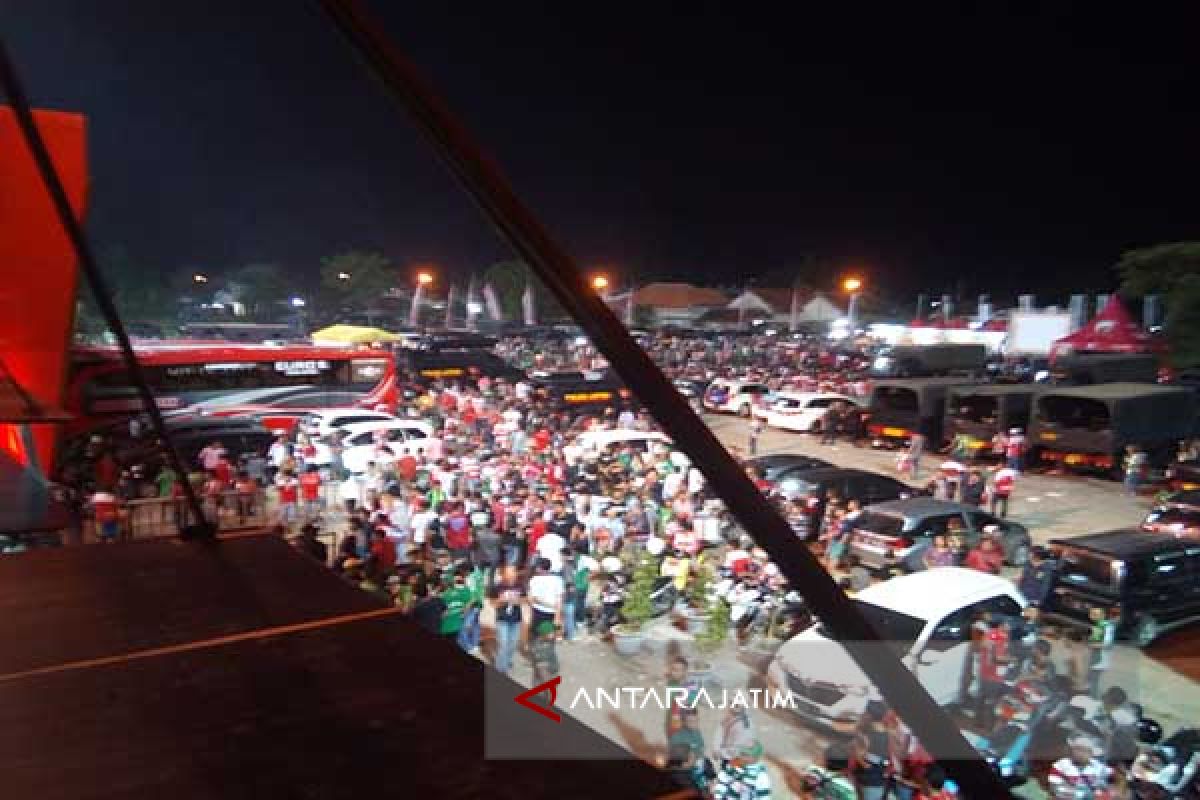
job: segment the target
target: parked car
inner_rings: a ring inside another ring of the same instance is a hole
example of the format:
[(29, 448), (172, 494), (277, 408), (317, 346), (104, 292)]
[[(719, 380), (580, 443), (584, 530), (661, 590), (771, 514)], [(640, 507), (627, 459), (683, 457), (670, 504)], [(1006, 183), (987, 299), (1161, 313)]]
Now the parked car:
[(855, 521), (847, 553), (869, 568), (883, 570), (898, 566), (911, 571), (923, 569), (922, 557), (935, 536), (949, 534), (962, 535), (971, 548), (977, 543), (985, 528), (994, 526), (998, 529), (1006, 563), (1022, 566), (1028, 559), (1031, 543), (1027, 530), (1017, 523), (999, 518), (976, 507), (924, 497), (916, 497), (872, 505), (864, 509)]
[(769, 427), (802, 432), (819, 432), (824, 424), (824, 417), (829, 408), (839, 402), (850, 408), (858, 408), (858, 402), (849, 396), (833, 393), (814, 393), (780, 392), (774, 395), (770, 405), (755, 409), (753, 413), (764, 420), (765, 424)]
[(1080, 628), (1091, 626), (1087, 615), (1092, 607), (1119, 610), (1118, 635), (1132, 639), (1139, 646), (1146, 647), (1168, 631), (1200, 620), (1200, 542), (1187, 537), (1175, 537), (1134, 529), (1120, 529), (1106, 532), (1052, 540), (1049, 545), (1058, 553), (1058, 567), (1045, 609), (1048, 618)]
[(1151, 511), (1142, 524), (1142, 529), (1153, 532), (1200, 537), (1200, 490), (1191, 490), (1178, 492), (1168, 496), (1164, 502)]
[[(1004, 578), (958, 567), (942, 567), (896, 578), (863, 589), (854, 600), (858, 608), (938, 704), (947, 705), (962, 701), (965, 684), (963, 679), (971, 654), (971, 625), (984, 613), (1016, 618), (1027, 603), (1012, 583)], [(853, 731), (870, 701), (880, 697), (877, 689), (822, 623), (818, 623), (789, 640), (778, 650), (767, 671), (768, 686), (778, 691), (790, 690), (797, 713), (806, 720), (838, 732)]]
[(1200, 460), (1188, 460), (1186, 461), (1177, 461), (1169, 465), (1166, 470), (1165, 476), (1172, 489), (1186, 491), (1200, 489)]
[(309, 385), (251, 390), (216, 397), (170, 414), (176, 417), (195, 415), (223, 418), (251, 417), (260, 421), (264, 426), (290, 435), (303, 418), (314, 412), (330, 409), (359, 409), (368, 399), (368, 393)]
[(379, 422), (397, 420), (395, 416), (384, 412), (362, 409), (337, 408), (312, 412), (301, 421), (302, 429), (310, 436), (325, 439), (331, 438), (332, 434), (352, 424), (370, 422)]
[(709, 411), (723, 413), (732, 413), (749, 418), (755, 406), (761, 404), (763, 398), (770, 393), (770, 389), (764, 382), (716, 379), (704, 390), (703, 407)]
[(790, 470), (807, 469), (833, 466), (826, 461), (802, 454), (794, 453), (778, 453), (750, 458), (743, 463), (747, 466), (752, 467), (763, 480), (773, 484), (777, 481), (780, 475)]
[(918, 490), (892, 477), (863, 470), (832, 467), (796, 468), (782, 472), (777, 478), (775, 487), (777, 491), (789, 499), (803, 498), (808, 518), (805, 530), (796, 532), (806, 538), (818, 534), (820, 522), (824, 515), (829, 493), (833, 490), (843, 501), (852, 499), (858, 501), (862, 506), (919, 495)]

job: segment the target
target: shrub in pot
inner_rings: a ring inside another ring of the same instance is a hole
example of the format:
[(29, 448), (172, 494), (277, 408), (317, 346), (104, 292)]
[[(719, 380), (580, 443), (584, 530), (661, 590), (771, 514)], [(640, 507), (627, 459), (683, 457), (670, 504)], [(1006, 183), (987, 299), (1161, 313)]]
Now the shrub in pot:
[(633, 574), (621, 608), (621, 623), (612, 628), (615, 647), (620, 654), (628, 656), (637, 654), (640, 650), (644, 639), (643, 629), (648, 620), (652, 618), (654, 614), (652, 595), (658, 575), (657, 561), (647, 553), (642, 553), (633, 570)]
[(698, 565), (689, 577), (689, 582), (687, 598), (687, 608), (684, 614), (687, 626), (687, 632), (695, 637), (702, 634), (708, 624), (711, 617), (709, 592), (713, 575), (711, 567), (707, 565)]

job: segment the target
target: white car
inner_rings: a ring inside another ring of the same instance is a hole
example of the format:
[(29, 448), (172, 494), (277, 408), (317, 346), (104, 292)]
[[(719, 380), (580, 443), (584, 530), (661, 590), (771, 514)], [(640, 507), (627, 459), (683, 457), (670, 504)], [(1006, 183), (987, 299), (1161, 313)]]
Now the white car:
[(430, 423), (419, 420), (407, 419), (388, 419), (379, 421), (354, 422), (341, 428), (343, 448), (347, 448), (375, 443), (379, 439), (384, 439), (389, 442), (403, 441), (433, 437), (433, 427)]
[(763, 419), (768, 427), (801, 432), (816, 432), (820, 431), (824, 416), (829, 407), (840, 401), (849, 407), (857, 407), (858, 403), (854, 399), (844, 395), (833, 393), (815, 393), (781, 392), (774, 395), (774, 402), (766, 408), (755, 411), (755, 415)]
[[(571, 459), (593, 456), (598, 457), (606, 453), (611, 453), (627, 445), (631, 445), (636, 452), (644, 456), (674, 449), (669, 437), (660, 432), (625, 429), (588, 431), (579, 435), (573, 444), (564, 449)], [(685, 454), (678, 452), (671, 452), (671, 461), (681, 468), (685, 468), (690, 463)]]
[[(971, 626), (985, 611), (1007, 617), (1018, 617), (1027, 602), (1009, 580), (974, 570), (955, 567), (941, 567), (894, 578), (861, 591), (854, 601), (876, 630), (887, 639), (886, 647), (901, 658), (936, 702), (945, 705), (961, 701), (971, 654)], [(814, 625), (782, 645), (768, 668), (767, 679), (773, 690), (790, 691), (795, 710), (809, 721), (837, 731), (856, 725), (870, 700), (879, 698), (879, 692), (840, 644), (830, 638), (822, 624)]]
[(744, 417), (750, 417), (755, 406), (761, 405), (764, 397), (770, 394), (770, 389), (765, 383), (738, 380), (716, 379), (706, 388), (703, 399), (703, 407), (709, 411), (724, 413), (734, 413)]
[(371, 422), (380, 422), (398, 419), (389, 413), (367, 409), (340, 408), (317, 411), (310, 413), (301, 421), (299, 428), (310, 436), (325, 439), (330, 438), (334, 432), (353, 424)]

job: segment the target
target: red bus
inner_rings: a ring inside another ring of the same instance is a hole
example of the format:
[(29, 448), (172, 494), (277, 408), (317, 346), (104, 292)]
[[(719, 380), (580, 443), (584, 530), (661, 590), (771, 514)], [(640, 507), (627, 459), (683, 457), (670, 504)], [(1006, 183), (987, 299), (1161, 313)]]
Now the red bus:
[[(346, 347), (252, 344), (203, 341), (137, 343), (134, 349), (161, 410), (173, 411), (222, 396), (271, 388), (310, 387), (315, 391), (366, 393), (354, 404), (361, 406), (394, 408), (398, 400), (394, 358), (389, 351)], [(80, 433), (141, 411), (143, 407), (116, 346), (75, 346), (72, 352), (72, 370), (66, 397), (66, 407), (75, 417), (66, 434)]]

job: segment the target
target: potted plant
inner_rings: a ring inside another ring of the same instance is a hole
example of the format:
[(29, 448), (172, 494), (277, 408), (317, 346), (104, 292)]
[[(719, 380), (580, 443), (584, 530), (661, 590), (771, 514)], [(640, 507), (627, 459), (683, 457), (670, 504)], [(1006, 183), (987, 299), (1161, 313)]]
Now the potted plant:
[(624, 656), (636, 655), (640, 651), (644, 640), (643, 629), (648, 620), (652, 618), (654, 614), (652, 595), (658, 575), (656, 560), (647, 553), (642, 553), (633, 570), (632, 579), (620, 610), (622, 622), (612, 628), (612, 632), (615, 646), (618, 653)]
[(706, 624), (695, 640), (696, 649), (698, 657), (693, 659), (689, 671), (689, 678), (698, 684), (706, 683), (711, 677), (713, 669), (712, 660), (715, 654), (729, 641), (730, 619), (731, 606), (722, 598), (714, 598), (708, 608)]
[(684, 614), (688, 633), (694, 636), (699, 636), (704, 632), (711, 618), (710, 603), (709, 595), (712, 577), (712, 569), (707, 565), (701, 564), (696, 567), (690, 577), (686, 600), (687, 604)]

